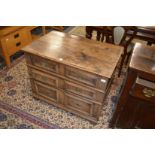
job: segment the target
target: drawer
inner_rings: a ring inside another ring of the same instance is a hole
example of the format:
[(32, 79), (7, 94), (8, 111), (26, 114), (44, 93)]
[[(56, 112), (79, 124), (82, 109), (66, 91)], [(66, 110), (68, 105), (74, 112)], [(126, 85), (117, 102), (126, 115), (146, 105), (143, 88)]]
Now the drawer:
[(142, 79), (138, 77), (136, 80), (135, 84), (134, 84), (130, 93), (132, 96), (139, 98), (143, 100), (143, 99), (148, 101), (151, 102), (155, 103), (155, 83), (144, 79)]
[(58, 78), (47, 74), (45, 73), (43, 73), (37, 70), (33, 69), (29, 67), (28, 70), (29, 70), (29, 74), (30, 78), (32, 78), (38, 81), (40, 81), (44, 83), (54, 87), (57, 88), (58, 86)]
[(58, 73), (59, 71), (58, 72), (59, 66), (59, 64), (55, 62), (51, 61), (47, 59), (42, 58), (42, 57), (31, 55), (30, 54), (30, 58), (31, 64), (34, 66), (39, 68), (37, 69), (44, 69), (48, 71)]
[(83, 71), (80, 70), (72, 67), (66, 66), (65, 67), (65, 76), (71, 79), (73, 79), (86, 84), (93, 87), (100, 89), (105, 90), (107, 85), (108, 81), (106, 78), (102, 78), (96, 75)]
[(85, 100), (81, 99), (80, 98), (67, 93), (65, 93), (65, 102), (64, 100), (65, 104), (65, 108), (66, 107), (72, 110), (86, 115), (91, 115), (92, 117), (93, 113), (93, 103), (90, 102)]
[(58, 90), (54, 88), (39, 82), (31, 79), (32, 89), (33, 93), (34, 93), (46, 99), (56, 102), (58, 101)]
[(64, 81), (64, 90), (68, 92), (75, 93), (73, 94), (79, 95), (83, 97), (85, 97), (92, 100), (100, 102), (103, 102), (104, 96), (104, 94), (102, 93), (89, 88), (78, 85), (67, 81)]
[(30, 43), (31, 41), (30, 36), (26, 28), (23, 28), (6, 36), (2, 39), (2, 43), (3, 45), (6, 49), (9, 55), (11, 55), (18, 51), (23, 47)]

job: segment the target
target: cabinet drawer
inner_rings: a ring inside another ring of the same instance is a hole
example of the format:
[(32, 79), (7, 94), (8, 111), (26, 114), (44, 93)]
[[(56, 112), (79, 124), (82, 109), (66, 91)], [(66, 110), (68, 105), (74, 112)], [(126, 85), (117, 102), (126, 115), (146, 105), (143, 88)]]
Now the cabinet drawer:
[(2, 44), (5, 44), (5, 46), (9, 55), (15, 54), (13, 53), (19, 50), (23, 47), (30, 43), (31, 41), (30, 36), (27, 30), (25, 29), (27, 28), (23, 28), (19, 30), (6, 36), (2, 39)]
[(64, 81), (64, 90), (68, 92), (75, 93), (73, 94), (79, 95), (83, 97), (85, 97), (92, 100), (100, 102), (103, 102), (104, 94), (100, 92), (98, 92), (92, 89), (90, 89), (86, 87), (81, 86), (67, 81)]
[(57, 88), (58, 86), (58, 78), (47, 74), (45, 73), (43, 73), (37, 70), (33, 69), (29, 67), (28, 70), (29, 70), (29, 74), (30, 78), (32, 78), (38, 81), (40, 81), (44, 83), (54, 87)]
[(83, 71), (80, 70), (72, 67), (66, 66), (65, 67), (65, 76), (71, 79), (73, 79), (86, 84), (90, 86), (104, 90), (105, 90), (108, 82), (109, 81), (105, 78), (100, 78), (99, 76)]
[(44, 69), (48, 71), (58, 73), (59, 71), (58, 72), (59, 66), (59, 64), (50, 60), (46, 59), (43, 58), (38, 56), (30, 55), (30, 61), (31, 65), (38, 67), (38, 69)]
[(133, 86), (133, 87), (130, 93), (131, 95), (139, 98), (142, 99), (155, 103), (155, 83), (153, 82), (152, 82), (139, 78), (138, 77), (134, 85)]
[(93, 103), (84, 100), (74, 96), (67, 93), (65, 93), (65, 106), (70, 109), (81, 113), (87, 115), (92, 115), (93, 111)]
[(57, 102), (58, 98), (58, 90), (54, 88), (41, 83), (37, 81), (31, 79), (31, 81), (33, 92), (40, 96), (44, 97), (44, 98), (52, 101)]

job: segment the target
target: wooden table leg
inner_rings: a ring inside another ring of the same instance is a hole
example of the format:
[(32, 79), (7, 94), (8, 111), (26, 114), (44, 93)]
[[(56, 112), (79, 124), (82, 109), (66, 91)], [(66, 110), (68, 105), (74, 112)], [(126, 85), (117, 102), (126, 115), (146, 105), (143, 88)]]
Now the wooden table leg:
[(4, 42), (3, 44), (3, 40), (1, 40), (1, 42), (2, 54), (5, 62), (8, 68), (9, 66), (10, 68), (11, 60), (10, 62), (10, 57), (7, 52), (7, 47), (6, 49)]
[(42, 26), (43, 35), (47, 34), (46, 33), (46, 27), (44, 26)]

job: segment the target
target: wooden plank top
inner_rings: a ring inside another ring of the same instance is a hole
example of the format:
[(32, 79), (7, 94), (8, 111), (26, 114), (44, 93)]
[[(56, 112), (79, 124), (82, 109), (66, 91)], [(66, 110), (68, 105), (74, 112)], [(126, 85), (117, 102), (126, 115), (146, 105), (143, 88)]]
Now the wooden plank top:
[(0, 38), (6, 35), (19, 29), (23, 27), (24, 26), (1, 26), (0, 29)]
[(21, 49), (25, 52), (40, 56), (48, 59), (81, 69), (82, 70), (86, 71), (102, 76), (109, 78), (111, 78), (111, 77), (123, 51), (123, 47), (118, 46), (110, 44), (98, 42), (98, 41), (86, 39), (86, 38), (55, 31), (53, 31), (33, 42), (29, 45)]
[(141, 43), (136, 43), (134, 47), (134, 48), (131, 61), (130, 63), (130, 67), (137, 70), (147, 73), (154, 75), (155, 75), (155, 47), (147, 46), (140, 44)]

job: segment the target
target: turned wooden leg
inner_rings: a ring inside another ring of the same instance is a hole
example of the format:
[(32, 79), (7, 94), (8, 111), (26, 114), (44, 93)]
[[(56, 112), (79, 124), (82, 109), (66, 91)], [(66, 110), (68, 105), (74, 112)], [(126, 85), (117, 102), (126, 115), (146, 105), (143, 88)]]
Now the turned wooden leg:
[(92, 37), (92, 29), (88, 26), (86, 26), (86, 38), (91, 39)]
[(101, 40), (102, 43), (104, 40), (104, 35), (106, 34), (102, 33)]
[(97, 33), (96, 40), (99, 41), (100, 41), (101, 37), (101, 32), (97, 31)]
[(127, 56), (125, 64), (126, 66), (128, 64), (130, 56), (131, 56), (131, 53), (128, 53)]
[(148, 41), (147, 44), (147, 45), (151, 46), (152, 44), (153, 43)]

